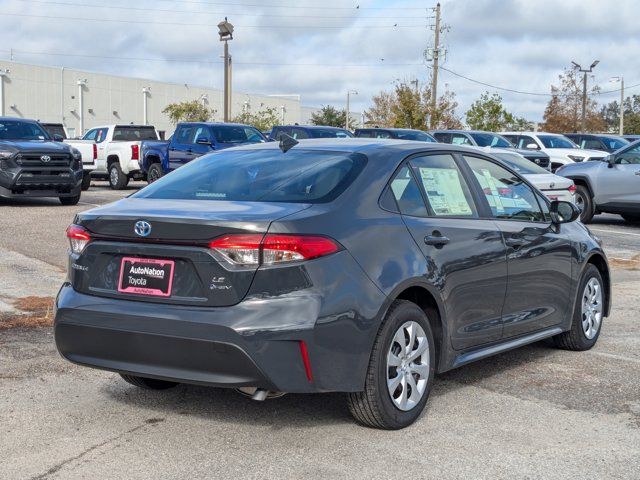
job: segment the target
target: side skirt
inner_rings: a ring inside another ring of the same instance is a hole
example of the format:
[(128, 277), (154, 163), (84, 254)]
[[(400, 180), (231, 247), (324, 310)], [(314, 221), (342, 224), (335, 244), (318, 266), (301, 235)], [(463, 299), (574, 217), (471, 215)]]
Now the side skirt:
[(535, 342), (563, 333), (563, 329), (559, 327), (553, 327), (527, 335), (515, 338), (502, 343), (496, 344), (482, 348), (463, 353), (455, 357), (451, 369), (485, 358)]

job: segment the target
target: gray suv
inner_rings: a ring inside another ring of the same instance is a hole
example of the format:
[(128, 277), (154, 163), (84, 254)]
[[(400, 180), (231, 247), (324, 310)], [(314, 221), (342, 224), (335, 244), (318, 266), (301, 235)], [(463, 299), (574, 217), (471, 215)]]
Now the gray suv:
[(606, 157), (603, 161), (591, 161), (566, 165), (557, 170), (557, 174), (573, 180), (577, 188), (575, 194), (575, 203), (581, 211), (581, 222), (588, 223), (597, 213), (610, 213), (619, 214), (626, 220), (630, 222), (640, 222), (640, 140), (628, 146), (620, 149)]

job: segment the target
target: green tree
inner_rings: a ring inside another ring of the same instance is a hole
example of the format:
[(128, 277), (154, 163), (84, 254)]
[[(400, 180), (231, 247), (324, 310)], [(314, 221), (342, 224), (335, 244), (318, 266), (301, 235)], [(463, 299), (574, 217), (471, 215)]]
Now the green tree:
[(169, 116), (170, 121), (174, 124), (184, 121), (198, 121), (203, 122), (212, 120), (217, 110), (209, 109), (197, 100), (168, 104), (162, 112)]
[[(339, 110), (335, 107), (330, 105), (324, 105), (319, 111), (315, 112), (311, 115), (311, 122), (313, 125), (317, 125), (339, 127), (344, 127), (346, 123), (346, 113), (345, 109)], [(350, 126), (355, 126), (353, 120), (350, 121)]]
[[(582, 95), (583, 86), (581, 74), (576, 67), (565, 70), (558, 78), (559, 82), (558, 86), (551, 85), (551, 91), (552, 97), (544, 111), (542, 128), (546, 131), (560, 133), (581, 131)], [(606, 124), (596, 101), (588, 97), (585, 112), (585, 130), (590, 131), (602, 131), (606, 128)], [(593, 86), (587, 95), (597, 94), (600, 90), (598, 86)]]
[(395, 86), (395, 100), (390, 108), (394, 118), (394, 122), (393, 126), (397, 128), (426, 129), (426, 124), (427, 106), (423, 100), (423, 96), (418, 88), (414, 88), (405, 83), (401, 83)]
[(502, 97), (497, 93), (491, 94), (488, 91), (481, 94), (480, 98), (473, 102), (470, 108), (466, 113), (466, 120), (469, 127), (475, 130), (482, 130), (496, 132), (509, 128), (516, 123), (516, 118), (504, 108), (502, 101)]
[[(640, 95), (634, 95), (624, 100), (624, 134), (640, 134)], [(614, 101), (602, 106), (601, 113), (605, 122), (607, 131), (619, 133), (619, 121), (620, 105), (618, 101)]]
[(278, 125), (280, 123), (280, 119), (277, 108), (273, 107), (265, 107), (261, 104), (262, 109), (254, 113), (252, 113), (249, 109), (233, 118), (233, 122), (251, 125), (261, 131), (270, 130), (274, 125)]

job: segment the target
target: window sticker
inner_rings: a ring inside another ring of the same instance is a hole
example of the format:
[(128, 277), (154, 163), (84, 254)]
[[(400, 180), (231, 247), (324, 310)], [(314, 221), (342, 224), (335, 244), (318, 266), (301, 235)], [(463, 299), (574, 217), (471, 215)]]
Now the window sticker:
[(457, 169), (433, 168), (428, 168), (420, 167), (419, 170), (422, 181), (430, 203), (436, 215), (463, 216), (469, 216), (474, 214), (465, 196), (459, 175)]

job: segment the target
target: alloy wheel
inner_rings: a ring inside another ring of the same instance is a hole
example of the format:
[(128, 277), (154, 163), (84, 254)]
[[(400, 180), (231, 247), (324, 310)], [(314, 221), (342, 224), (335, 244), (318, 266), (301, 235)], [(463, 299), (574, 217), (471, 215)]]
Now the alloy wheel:
[(428, 339), (423, 329), (417, 322), (410, 321), (403, 324), (396, 332), (391, 343), (387, 356), (387, 385), (389, 394), (395, 406), (402, 411), (408, 411), (414, 408), (420, 401), (425, 393), (430, 373), (430, 356)]
[(119, 179), (119, 175), (117, 170), (116, 168), (112, 168), (110, 171), (110, 179), (111, 185), (117, 185)]
[(602, 295), (602, 288), (598, 279), (592, 277), (585, 286), (582, 297), (582, 325), (583, 331), (587, 339), (592, 340), (597, 334), (601, 325), (603, 308)]

